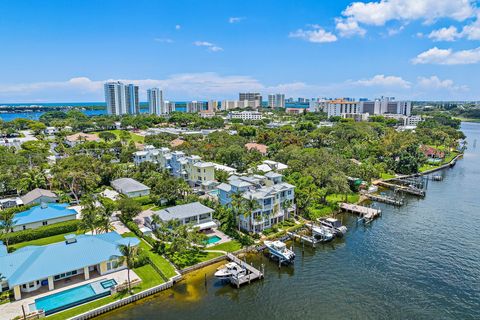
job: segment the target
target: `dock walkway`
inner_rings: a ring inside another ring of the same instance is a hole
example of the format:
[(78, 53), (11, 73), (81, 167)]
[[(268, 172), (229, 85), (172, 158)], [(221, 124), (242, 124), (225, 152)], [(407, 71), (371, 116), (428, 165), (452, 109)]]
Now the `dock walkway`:
[(402, 206), (403, 204), (403, 200), (387, 196), (370, 194), (369, 195), (368, 193), (364, 195), (370, 200), (384, 203), (397, 206)]
[(340, 206), (341, 209), (345, 211), (354, 213), (358, 214), (361, 218), (368, 222), (372, 220), (381, 215), (381, 210), (358, 205), (355, 204), (343, 203)]
[(236, 263), (241, 266), (246, 270), (246, 274), (242, 276), (238, 277), (230, 277), (230, 282), (238, 288), (242, 285), (246, 283), (249, 283), (254, 280), (261, 279), (265, 276), (264, 275), (263, 272), (255, 268), (249, 264), (230, 253), (228, 253), (227, 256), (228, 259)]

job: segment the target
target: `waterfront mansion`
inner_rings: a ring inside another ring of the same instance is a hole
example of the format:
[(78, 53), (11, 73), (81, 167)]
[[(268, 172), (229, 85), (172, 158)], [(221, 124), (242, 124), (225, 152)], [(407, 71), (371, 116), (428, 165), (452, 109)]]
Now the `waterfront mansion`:
[(231, 205), (233, 195), (237, 193), (241, 194), (244, 199), (256, 202), (255, 209), (247, 215), (240, 215), (240, 227), (246, 231), (258, 233), (288, 218), (291, 213), (295, 211), (294, 198), (294, 186), (283, 181), (283, 175), (272, 171), (262, 175), (241, 176), (235, 175), (230, 176), (227, 183), (223, 183), (218, 186), (218, 199), (222, 205)]

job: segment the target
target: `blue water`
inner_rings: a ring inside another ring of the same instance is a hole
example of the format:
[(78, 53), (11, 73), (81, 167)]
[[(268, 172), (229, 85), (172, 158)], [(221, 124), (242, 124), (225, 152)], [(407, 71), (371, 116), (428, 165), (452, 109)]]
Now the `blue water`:
[(118, 283), (113, 279), (108, 279), (110, 280), (102, 281), (101, 284), (104, 289), (110, 288), (116, 285)]
[[(0, 113), (0, 118), (4, 121), (11, 121), (18, 118), (21, 118), (33, 120), (38, 120), (40, 117), (44, 112), (18, 112), (16, 113)], [(82, 112), (88, 116), (106, 115), (106, 110), (83, 110)]]
[(91, 285), (87, 284), (82, 286), (77, 287), (46, 296), (35, 300), (35, 305), (38, 310), (42, 309), (46, 312), (71, 304), (75, 303), (82, 300), (91, 298), (95, 296), (96, 294)]
[[(459, 160), (454, 168), (441, 171), (444, 178), (441, 182), (430, 181), (425, 199), (407, 197), (405, 205), (399, 208), (381, 204), (376, 205), (382, 209), (382, 216), (367, 226), (357, 222), (356, 216), (342, 213), (339, 217), (348, 228), (346, 236), (313, 249), (307, 246), (302, 253), (302, 246), (296, 242), (294, 249), (297, 258), (293, 266), (280, 268), (262, 255), (249, 256), (247, 260), (256, 266), (265, 265), (265, 279), (237, 289), (213, 278), (215, 268), (203, 269), (191, 274), (172, 288), (140, 303), (107, 314), (100, 318), (111, 320), (127, 320), (160, 319), (164, 320), (219, 319), (241, 320), (248, 319), (416, 319), (480, 319), (480, 146), (473, 148), (474, 140), (480, 141), (480, 124), (462, 123), (462, 129), (467, 136), (469, 147), (463, 159)], [(205, 286), (205, 273), (208, 281)]]

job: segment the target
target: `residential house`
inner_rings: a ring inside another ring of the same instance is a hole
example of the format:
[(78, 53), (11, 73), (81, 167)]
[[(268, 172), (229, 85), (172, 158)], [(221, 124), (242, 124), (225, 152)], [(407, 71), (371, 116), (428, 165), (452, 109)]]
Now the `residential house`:
[(264, 160), (261, 164), (257, 166), (257, 170), (262, 172), (265, 173), (272, 171), (276, 172), (280, 172), (288, 168), (288, 166), (282, 163), (270, 160)]
[(45, 189), (37, 188), (27, 193), (27, 194), (21, 197), (21, 201), (22, 201), (24, 205), (35, 204), (46, 203), (57, 202), (58, 198), (56, 194), (51, 191)]
[(13, 232), (30, 229), (36, 229), (36, 228), (57, 223), (76, 219), (78, 212), (68, 207), (68, 204), (47, 203), (43, 203), (22, 212), (15, 214), (14, 219)]
[(118, 245), (128, 245), (135, 246), (139, 245), (139, 239), (132, 237), (123, 238), (115, 232), (101, 234), (91, 235), (69, 235), (65, 237), (65, 241), (43, 246), (26, 246), (11, 253), (7, 253), (5, 246), (0, 244), (0, 263), (2, 275), (5, 279), (0, 282), (2, 290), (8, 290), (13, 289), (15, 300), (20, 300), (23, 293), (34, 292), (44, 287), (54, 291), (56, 282), (73, 277), (81, 277), (87, 281), (90, 277), (99, 276), (124, 269), (127, 265), (116, 263), (121, 255)]
[(23, 205), (23, 201), (18, 197), (13, 198), (12, 196), (12, 198), (8, 198), (0, 199), (0, 209), (5, 209), (19, 206)]
[(222, 205), (231, 206), (233, 194), (241, 194), (246, 201), (253, 201), (255, 209), (246, 215), (241, 215), (238, 217), (241, 228), (250, 232), (260, 232), (267, 228), (288, 218), (291, 213), (295, 211), (294, 198), (294, 186), (283, 181), (283, 175), (272, 171), (264, 175), (240, 176), (231, 176), (227, 183), (222, 183), (217, 187), (219, 201)]
[(150, 188), (147, 186), (131, 178), (121, 178), (111, 181), (111, 186), (118, 192), (125, 195), (130, 198), (136, 197), (145, 196), (150, 194)]
[(70, 135), (65, 137), (65, 143), (71, 147), (73, 147), (78, 144), (81, 143), (88, 141), (96, 141), (96, 142), (100, 141), (100, 139), (96, 134), (80, 133), (75, 133), (77, 134)]
[(213, 228), (217, 226), (213, 219), (212, 214), (214, 210), (198, 202), (194, 202), (188, 204), (175, 206), (157, 211), (150, 217), (144, 217), (144, 222), (153, 229), (156, 227), (153, 221), (153, 215), (157, 216), (161, 221), (166, 222), (173, 220), (179, 220), (182, 225), (188, 224), (192, 224), (192, 226), (201, 230)]
[(245, 148), (246, 147), (248, 151), (255, 150), (259, 152), (263, 155), (266, 155), (268, 150), (268, 148), (267, 146), (263, 144), (253, 143), (249, 143), (245, 144)]

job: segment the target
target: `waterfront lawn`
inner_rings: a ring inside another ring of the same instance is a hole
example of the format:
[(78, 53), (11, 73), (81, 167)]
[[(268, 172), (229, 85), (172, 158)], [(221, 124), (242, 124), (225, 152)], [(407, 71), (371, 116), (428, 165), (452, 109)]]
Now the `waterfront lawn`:
[[(345, 202), (345, 194), (331, 194), (326, 197), (327, 202), (331, 204), (336, 204), (340, 202)], [(351, 193), (353, 194), (348, 194), (346, 203), (347, 202), (350, 203), (354, 203), (358, 202), (359, 198), (359, 194), (357, 193)]]
[(82, 232), (78, 231), (76, 232), (70, 232), (62, 234), (52, 236), (38, 239), (9, 245), (9, 250), (16, 250), (26, 246), (34, 245), (39, 246), (46, 245), (54, 243), (61, 242), (65, 240), (64, 236), (70, 234), (74, 233), (78, 234), (82, 234)]
[(380, 177), (381, 179), (386, 180), (390, 179), (395, 178), (395, 175), (394, 175), (387, 173), (382, 173)]
[(243, 247), (242, 246), (238, 241), (234, 240), (227, 242), (209, 247), (205, 250), (217, 250), (229, 252), (233, 252), (241, 249)]
[[(167, 278), (170, 278), (176, 275), (175, 269), (167, 259), (166, 259), (162, 256), (152, 251), (152, 249), (148, 243), (147, 243), (142, 239), (141, 238), (140, 247), (142, 251), (146, 252), (152, 262), (153, 263), (160, 269)], [(129, 232), (129, 233), (122, 234), (123, 237), (136, 237), (136, 236), (133, 232)]]
[(452, 152), (448, 154), (447, 154), (443, 160), (443, 161), (440, 162), (436, 164), (425, 163), (419, 168), (419, 172), (421, 173), (430, 170), (435, 169), (452, 161), (459, 153), (457, 152)]
[[(102, 306), (128, 296), (128, 293), (125, 291), (103, 298), (60, 312), (47, 317), (47, 319), (52, 320), (60, 320), (67, 319), (71, 317), (75, 316)], [(142, 283), (138, 286), (136, 286), (131, 290), (135, 293), (137, 293), (147, 289), (158, 285), (164, 283), (164, 281), (160, 275), (155, 271), (151, 265), (148, 264), (138, 268), (134, 268), (133, 271), (142, 279)]]

